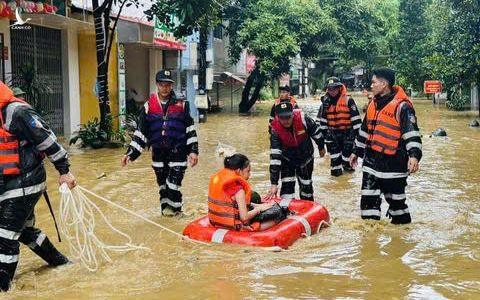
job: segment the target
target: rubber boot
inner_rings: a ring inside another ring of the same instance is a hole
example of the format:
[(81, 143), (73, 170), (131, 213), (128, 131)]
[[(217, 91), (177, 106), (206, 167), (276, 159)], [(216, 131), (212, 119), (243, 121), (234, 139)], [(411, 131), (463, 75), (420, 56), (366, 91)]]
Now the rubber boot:
[(342, 169), (334, 169), (336, 170), (331, 170), (331, 176), (337, 177), (341, 176), (343, 172)]
[(47, 237), (43, 242), (41, 246), (37, 246), (31, 250), (39, 256), (51, 266), (57, 266), (64, 265), (70, 263), (69, 259), (57, 250), (49, 240)]
[(0, 269), (0, 292), (5, 292), (9, 290), (11, 281), (10, 276), (7, 271), (3, 270)]
[(343, 170), (346, 172), (354, 172), (355, 170), (348, 164), (344, 164), (343, 166)]

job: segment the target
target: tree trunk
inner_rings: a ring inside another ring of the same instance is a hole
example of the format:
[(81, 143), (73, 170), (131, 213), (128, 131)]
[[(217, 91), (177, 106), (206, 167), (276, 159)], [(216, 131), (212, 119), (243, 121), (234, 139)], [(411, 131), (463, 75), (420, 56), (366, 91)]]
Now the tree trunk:
[[(107, 119), (107, 115), (110, 114), (110, 106), (108, 84), (108, 65), (106, 59), (106, 46), (108, 34), (108, 27), (106, 29), (104, 22), (105, 18), (109, 19), (109, 12), (105, 16), (105, 7), (103, 3), (101, 7), (98, 4), (98, 0), (92, 0), (94, 21), (96, 40), (97, 75), (98, 98), (100, 114), (100, 128), (108, 132), (110, 128), (111, 124), (108, 124)], [(108, 26), (109, 20), (105, 24)]]
[(199, 82), (199, 89), (204, 89), (202, 90), (206, 92), (206, 73), (207, 65), (206, 56), (206, 52), (208, 44), (208, 31), (207, 33), (208, 27), (206, 26), (202, 26), (199, 33), (200, 37), (199, 42), (199, 78), (198, 76)]
[[(248, 78), (242, 93), (242, 99), (239, 105), (239, 114), (248, 114), (253, 105), (255, 104), (259, 97), (260, 92), (264, 85), (265, 81), (265, 77), (259, 73), (259, 71), (256, 67), (252, 72)], [(251, 90), (254, 85), (255, 87), (253, 92), (250, 97)]]

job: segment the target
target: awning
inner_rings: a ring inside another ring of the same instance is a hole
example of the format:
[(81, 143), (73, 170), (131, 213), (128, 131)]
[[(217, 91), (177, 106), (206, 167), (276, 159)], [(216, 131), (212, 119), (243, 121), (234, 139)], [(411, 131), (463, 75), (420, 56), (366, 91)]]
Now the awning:
[(243, 83), (241, 84), (245, 84), (246, 82), (245, 80), (240, 77), (233, 74), (229, 72), (223, 72), (220, 74), (223, 74), (237, 81)]

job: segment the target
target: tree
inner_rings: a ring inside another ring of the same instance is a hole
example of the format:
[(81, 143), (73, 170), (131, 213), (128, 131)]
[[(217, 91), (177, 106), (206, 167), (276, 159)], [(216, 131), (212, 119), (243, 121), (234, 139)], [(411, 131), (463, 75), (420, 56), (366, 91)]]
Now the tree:
[(262, 88), (269, 79), (278, 77), (289, 72), (291, 59), (299, 54), (305, 59), (313, 59), (321, 50), (323, 45), (329, 37), (331, 32), (335, 32), (335, 24), (326, 12), (322, 10), (314, 0), (279, 0), (275, 1), (263, 0), (242, 0), (225, 10), (225, 17), (229, 22), (227, 30), (230, 41), (229, 52), (233, 63), (237, 63), (244, 48), (256, 57), (256, 63), (255, 68), (248, 77), (242, 95), (242, 99), (239, 105), (239, 113), (247, 113), (257, 100)]
[(412, 85), (415, 90), (421, 90), (423, 86), (423, 82), (428, 78), (428, 71), (423, 66), (428, 53), (428, 48), (426, 44), (431, 31), (425, 12), (428, 6), (429, 1), (423, 0), (400, 0), (399, 15), (399, 33), (395, 39), (393, 57), (393, 64), (397, 73), (397, 79), (400, 84), (404, 86)]
[[(92, 0), (93, 13), (96, 39), (97, 77), (97, 86), (100, 115), (100, 129), (106, 131), (110, 131), (111, 123), (106, 119), (110, 113), (110, 105), (108, 81), (108, 72), (109, 60), (113, 43), (115, 36), (115, 32), (118, 21), (123, 8), (136, 4), (137, 8), (139, 4), (138, 0), (105, 0), (100, 4), (99, 0)], [(114, 17), (112, 19), (112, 8), (117, 7), (116, 12)]]
[(338, 37), (333, 40), (326, 48), (329, 52), (324, 56), (331, 59), (323, 59), (318, 64), (327, 63), (326, 70), (332, 61), (336, 61), (337, 66), (348, 69), (355, 65), (362, 65), (366, 69), (367, 85), (369, 85), (372, 69), (377, 66), (386, 64), (388, 58), (391, 52), (392, 33), (394, 33), (398, 25), (396, 16), (397, 10), (397, 1), (365, 0), (346, 0), (342, 1), (328, 0), (319, 0), (320, 7), (330, 12), (330, 14), (336, 21), (338, 28)]
[(464, 109), (468, 104), (469, 97), (461, 91), (469, 91), (471, 83), (480, 83), (480, 70), (478, 67), (480, 63), (480, 1), (468, 0), (434, 0), (428, 9), (427, 15), (431, 25), (432, 30), (429, 41), (427, 45), (431, 53), (426, 59), (425, 67), (431, 77), (442, 81), (445, 89), (448, 95), (447, 105), (454, 109)]

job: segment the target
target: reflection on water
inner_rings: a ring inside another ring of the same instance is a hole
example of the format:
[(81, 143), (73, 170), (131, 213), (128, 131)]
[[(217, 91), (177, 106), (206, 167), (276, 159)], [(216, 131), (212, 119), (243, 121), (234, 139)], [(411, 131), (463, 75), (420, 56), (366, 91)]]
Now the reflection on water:
[[(91, 274), (77, 265), (50, 270), (27, 249), (23, 248), (15, 287), (5, 298), (40, 297), (84, 298), (139, 297), (149, 299), (374, 299), (478, 299), (480, 294), (479, 270), (480, 266), (480, 166), (477, 153), (480, 148), (480, 130), (467, 127), (470, 119), (465, 113), (455, 113), (432, 107), (430, 103), (418, 101), (416, 107), (424, 143), (424, 154), (420, 172), (409, 179), (408, 200), (414, 222), (407, 226), (391, 226), (385, 218), (379, 222), (359, 220), (359, 205), (361, 173), (348, 174), (337, 179), (329, 177), (329, 159), (316, 157), (313, 181), (317, 200), (328, 207), (333, 221), (333, 226), (314, 237), (303, 239), (286, 251), (276, 252), (229, 245), (200, 246), (183, 241), (101, 202), (97, 203), (118, 228), (130, 234), (136, 243), (145, 245), (152, 250), (113, 255), (115, 263), (102, 265), (98, 272)], [(209, 176), (222, 165), (222, 159), (214, 154), (218, 142), (230, 145), (251, 157), (253, 170), (251, 182), (255, 189), (263, 193), (269, 188), (268, 171), (269, 153), (268, 137), (266, 133), (268, 106), (264, 104), (257, 115), (248, 117), (223, 114), (209, 116), (208, 122), (200, 126), (200, 163), (196, 169), (188, 169), (183, 188), (188, 216), (177, 219), (161, 218), (156, 184), (148, 153), (126, 169), (119, 168), (119, 159), (123, 150), (86, 151), (71, 149), (72, 165), (81, 185), (178, 232), (189, 222), (205, 214)], [(45, 204), (41, 202), (37, 207), (37, 224), (54, 239), (54, 227)], [(49, 166), (49, 182), (51, 197), (59, 201), (54, 170)], [(446, 128), (449, 138), (429, 138), (430, 132), (439, 127)], [(318, 103), (300, 103), (309, 114), (316, 114)], [(98, 233), (109, 242), (114, 242), (104, 226)], [(67, 252), (68, 246), (63, 243), (58, 247)], [(106, 176), (97, 180), (103, 172)]]

